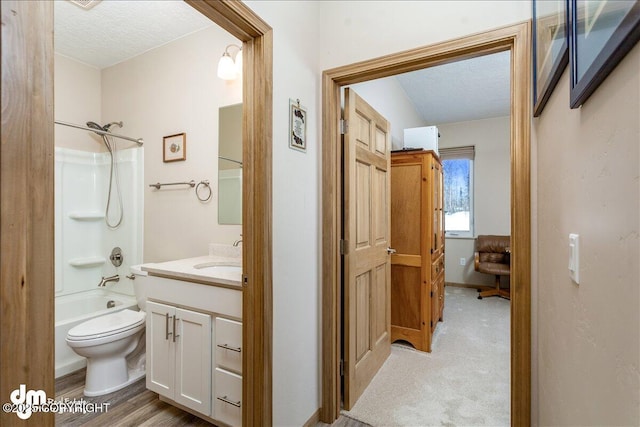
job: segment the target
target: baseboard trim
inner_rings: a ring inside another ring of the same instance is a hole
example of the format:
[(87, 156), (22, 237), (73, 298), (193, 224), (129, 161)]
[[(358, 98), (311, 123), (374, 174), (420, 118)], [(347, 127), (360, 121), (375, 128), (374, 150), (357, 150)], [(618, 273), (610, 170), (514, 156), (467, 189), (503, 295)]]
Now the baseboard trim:
[(314, 427), (319, 423), (320, 419), (320, 409), (318, 409), (303, 425), (303, 427)]
[(480, 289), (484, 290), (493, 288), (491, 286), (476, 284), (466, 284), (451, 282), (445, 282), (445, 286), (457, 287), (464, 288)]

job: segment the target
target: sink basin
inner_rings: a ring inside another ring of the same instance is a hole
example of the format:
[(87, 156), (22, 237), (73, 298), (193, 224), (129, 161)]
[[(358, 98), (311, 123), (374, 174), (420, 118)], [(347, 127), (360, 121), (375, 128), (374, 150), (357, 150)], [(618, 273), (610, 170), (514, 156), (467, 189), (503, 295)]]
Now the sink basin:
[(194, 265), (194, 268), (200, 270), (205, 270), (209, 273), (233, 273), (242, 274), (242, 267), (237, 265), (233, 265), (214, 263), (208, 262), (210, 263), (205, 263)]

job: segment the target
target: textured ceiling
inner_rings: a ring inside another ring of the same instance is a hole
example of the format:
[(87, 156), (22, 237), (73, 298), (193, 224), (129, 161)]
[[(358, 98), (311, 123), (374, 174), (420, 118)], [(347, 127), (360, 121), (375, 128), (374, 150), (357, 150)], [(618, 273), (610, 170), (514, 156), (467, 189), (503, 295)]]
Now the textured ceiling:
[[(55, 1), (54, 39), (56, 52), (99, 68), (109, 67), (191, 33), (213, 25), (211, 21), (180, 0), (144, 1), (104, 0), (88, 11), (66, 1)], [(437, 124), (480, 119), (508, 115), (510, 106), (509, 53), (505, 52), (430, 68), (393, 77), (397, 78), (419, 113), (428, 124)]]
[(146, 1), (106, 0), (99, 3), (89, 10), (85, 10), (67, 1), (54, 1), (54, 40), (56, 52), (102, 69), (111, 66), (196, 31), (214, 25), (210, 20), (182, 1)]
[(475, 120), (510, 115), (510, 53), (507, 51), (425, 69), (395, 76), (413, 103), (417, 111), (429, 125), (434, 125), (445, 123)]

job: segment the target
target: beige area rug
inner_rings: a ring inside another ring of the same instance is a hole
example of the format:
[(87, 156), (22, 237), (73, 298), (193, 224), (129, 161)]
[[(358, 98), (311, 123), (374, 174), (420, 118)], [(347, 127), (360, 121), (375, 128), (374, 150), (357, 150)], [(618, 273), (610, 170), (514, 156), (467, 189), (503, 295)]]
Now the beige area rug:
[(390, 356), (358, 401), (350, 411), (342, 411), (344, 415), (375, 426), (385, 427), (398, 426), (406, 427), (447, 426), (508, 426), (510, 422), (510, 336), (509, 301), (496, 297), (478, 300), (476, 289), (446, 287), (444, 322), (439, 323), (434, 336), (431, 353), (418, 352), (409, 346), (393, 344)]

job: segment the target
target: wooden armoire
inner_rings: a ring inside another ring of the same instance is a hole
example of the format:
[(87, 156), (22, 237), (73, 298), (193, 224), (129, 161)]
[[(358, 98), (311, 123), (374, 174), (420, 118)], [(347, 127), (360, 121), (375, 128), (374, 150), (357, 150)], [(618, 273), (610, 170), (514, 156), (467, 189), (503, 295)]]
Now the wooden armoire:
[(444, 230), (442, 165), (434, 151), (404, 151), (391, 154), (391, 247), (396, 250), (391, 259), (391, 341), (403, 340), (409, 342), (418, 350), (430, 352), (432, 335), (439, 321), (443, 321), (444, 295)]

